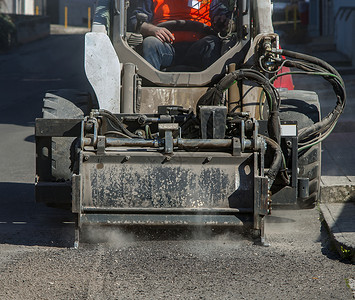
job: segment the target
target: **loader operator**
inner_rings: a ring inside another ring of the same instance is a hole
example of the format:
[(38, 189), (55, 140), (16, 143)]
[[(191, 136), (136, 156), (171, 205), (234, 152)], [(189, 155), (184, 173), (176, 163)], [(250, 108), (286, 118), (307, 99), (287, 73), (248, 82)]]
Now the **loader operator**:
[(173, 66), (181, 65), (194, 70), (203, 70), (213, 63), (220, 57), (221, 51), (221, 42), (217, 35), (207, 35), (201, 32), (187, 31), (171, 31), (164, 27), (157, 27), (158, 24), (174, 20), (182, 20), (195, 21), (210, 26), (218, 32), (223, 30), (228, 25), (230, 13), (226, 5), (217, 0), (138, 0), (137, 8), (133, 13), (131, 20), (132, 24), (137, 24), (136, 13), (145, 13), (148, 17), (147, 21), (141, 25), (140, 31), (144, 38), (142, 49), (142, 55), (148, 62), (158, 70)]

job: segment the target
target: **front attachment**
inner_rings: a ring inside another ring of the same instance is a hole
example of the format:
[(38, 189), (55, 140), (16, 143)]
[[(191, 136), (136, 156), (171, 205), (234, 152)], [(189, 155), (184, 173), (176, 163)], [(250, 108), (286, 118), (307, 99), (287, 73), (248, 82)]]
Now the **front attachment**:
[[(81, 142), (77, 157), (77, 170), (72, 179), (72, 209), (77, 215), (77, 244), (80, 228), (84, 225), (94, 224), (101, 225), (229, 225), (248, 225), (262, 242), (264, 238), (263, 220), (268, 208), (268, 178), (264, 176), (264, 163), (265, 142), (257, 133), (258, 128), (256, 120), (249, 120), (246, 127), (243, 119), (228, 125), (224, 109), (210, 108), (212, 117), (208, 118), (208, 109), (202, 107), (204, 117), (202, 121), (188, 111), (176, 107), (160, 108), (161, 115), (112, 115), (107, 112), (94, 111), (82, 124)], [(192, 125), (186, 127), (186, 122), (195, 123), (196, 132), (191, 131)], [(226, 134), (221, 134), (221, 128), (227, 128)], [(214, 119), (220, 120), (213, 126)], [(233, 131), (235, 136), (227, 136)], [(218, 118), (213, 119), (217, 112)]]

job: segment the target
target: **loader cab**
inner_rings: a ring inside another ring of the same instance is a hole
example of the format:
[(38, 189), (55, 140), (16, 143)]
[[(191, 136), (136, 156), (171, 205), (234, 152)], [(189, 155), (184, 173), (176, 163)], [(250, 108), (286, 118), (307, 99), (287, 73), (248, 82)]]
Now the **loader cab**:
[[(221, 54), (218, 60), (204, 70), (199, 69), (184, 65), (175, 65), (161, 70), (157, 70), (152, 66), (140, 55), (139, 46), (136, 44), (140, 37), (129, 24), (129, 20), (134, 9), (138, 5), (136, 1), (114, 0), (114, 8), (111, 12), (110, 32), (109, 34), (120, 61), (123, 65), (127, 63), (134, 63), (137, 67), (138, 75), (142, 77), (147, 84), (162, 86), (207, 86), (219, 79), (221, 74), (224, 74), (228, 65), (234, 63), (241, 65), (249, 49), (253, 29), (251, 19), (250, 0), (224, 1), (227, 3), (231, 3), (229, 7), (233, 16), (233, 25), (230, 31), (221, 36), (221, 33), (215, 31), (210, 27), (198, 22), (184, 22), (183, 20), (171, 21), (161, 24), (161, 26), (166, 27), (170, 30), (192, 30), (203, 31), (207, 34), (211, 34), (218, 35), (221, 40)], [(200, 0), (202, 6), (207, 4), (211, 5), (211, 0)]]
[[(114, 113), (157, 113), (156, 108), (160, 105), (177, 105), (189, 108), (194, 108), (198, 100), (206, 91), (210, 87), (214, 85), (227, 73), (239, 68), (247, 62), (252, 62), (255, 48), (254, 42), (258, 35), (273, 33), (271, 17), (271, 0), (228, 0), (222, 1), (230, 4), (232, 25), (230, 30), (226, 33), (215, 32), (221, 40), (222, 48), (220, 56), (213, 64), (202, 70), (192, 69), (188, 66), (177, 65), (161, 70), (157, 70), (143, 58), (139, 51), (139, 44), (144, 38), (130, 26), (128, 21), (137, 4), (137, 0), (132, 1), (120, 0), (98, 0), (92, 31), (86, 35), (85, 56), (86, 74), (96, 94), (100, 107), (105, 107)], [(186, 30), (185, 25), (192, 26), (178, 19), (174, 24), (164, 24), (171, 26), (182, 26), (182, 30)], [(212, 31), (212, 29), (198, 23), (202, 30)], [(203, 3), (210, 0), (193, 0)], [(191, 30), (195, 29), (196, 21)]]

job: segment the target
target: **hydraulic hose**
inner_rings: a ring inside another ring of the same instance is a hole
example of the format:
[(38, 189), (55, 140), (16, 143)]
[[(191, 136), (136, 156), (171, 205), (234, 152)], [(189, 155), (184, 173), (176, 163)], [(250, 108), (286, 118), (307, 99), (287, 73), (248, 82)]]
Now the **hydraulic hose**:
[(326, 137), (334, 127), (345, 106), (346, 100), (346, 94), (344, 82), (337, 70), (329, 64), (323, 60), (312, 56), (284, 49), (273, 49), (272, 52), (288, 57), (296, 59), (295, 61), (286, 59), (283, 64), (288, 67), (301, 69), (304, 72), (292, 72), (276, 75), (271, 79), (271, 83), (279, 76), (286, 74), (295, 74), (314, 75), (321, 76), (331, 84), (336, 95), (337, 99), (336, 105), (332, 111), (324, 118), (320, 121), (304, 129), (300, 130), (298, 137), (300, 143), (304, 142), (310, 144), (301, 148), (307, 148), (315, 143), (308, 142), (313, 139), (320, 141)]
[(282, 151), (280, 145), (277, 143), (272, 139), (263, 135), (260, 137), (264, 138), (268, 146), (273, 149), (274, 153), (274, 157), (267, 174), (266, 174), (269, 180), (269, 189), (270, 189), (275, 180), (278, 173), (281, 167), (282, 161)]
[(255, 70), (251, 69), (240, 69), (235, 71), (228, 74), (218, 82), (215, 86), (211, 88), (198, 100), (196, 110), (198, 113), (200, 105), (221, 105), (223, 100), (223, 92), (227, 89), (237, 81), (243, 80), (247, 80), (255, 82), (262, 87), (265, 92), (266, 97), (268, 101), (270, 109), (268, 127), (268, 133), (270, 137), (279, 144), (280, 142), (280, 123), (279, 112), (280, 100), (278, 92), (275, 88), (271, 83), (269, 79), (259, 72)]
[[(127, 129), (124, 125), (115, 115), (108, 111), (104, 109), (100, 109), (99, 112), (102, 116), (104, 116), (110, 120), (113, 124), (111, 124), (114, 128), (115, 130), (122, 131), (123, 133), (131, 138), (140, 138), (139, 136), (134, 134)], [(118, 128), (115, 126), (116, 124), (118, 127)]]
[[(274, 51), (278, 52), (277, 53), (285, 56), (293, 58), (310, 62), (318, 66), (320, 66), (332, 73), (336, 75), (340, 78), (341, 78), (340, 74), (338, 73), (336, 69), (329, 64), (323, 60), (316, 57), (305, 54), (292, 51), (284, 49), (279, 49)], [(342, 80), (342, 84), (344, 85), (344, 83)]]

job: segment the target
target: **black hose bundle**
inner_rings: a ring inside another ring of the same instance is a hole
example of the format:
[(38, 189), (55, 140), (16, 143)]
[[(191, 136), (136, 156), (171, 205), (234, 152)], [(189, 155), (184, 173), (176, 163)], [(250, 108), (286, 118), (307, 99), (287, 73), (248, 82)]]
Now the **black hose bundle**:
[(215, 106), (222, 105), (223, 103), (223, 93), (225, 89), (218, 83), (213, 87), (209, 88), (205, 94), (201, 96), (201, 97), (198, 101), (196, 107), (196, 112), (199, 112), (199, 107), (204, 105)]
[(268, 132), (269, 137), (263, 137), (270, 148), (274, 150), (274, 157), (270, 167), (267, 173), (267, 177), (269, 178), (269, 188), (271, 187), (280, 169), (282, 161), (282, 151), (280, 145), (280, 119), (279, 115), (280, 99), (279, 94), (268, 78), (256, 70), (250, 69), (240, 69), (228, 74), (223, 78), (213, 87), (208, 90), (198, 101), (196, 111), (199, 112), (199, 106), (208, 105), (223, 105), (223, 92), (226, 90), (237, 81), (244, 80), (248, 80), (257, 83), (264, 90), (269, 106)]
[[(314, 75), (321, 76), (331, 84), (338, 100), (335, 107), (325, 118), (309, 127), (300, 130), (298, 137), (299, 147), (298, 151), (309, 148), (318, 143), (327, 137), (333, 129), (345, 106), (346, 100), (346, 94), (344, 82), (338, 72), (333, 67), (323, 60), (307, 55), (282, 49), (272, 49), (272, 52), (278, 54), (295, 59), (296, 60), (283, 59), (279, 69), (275, 72), (275, 76), (269, 79), (259, 72), (252, 69), (240, 69), (228, 74), (218, 82), (215, 86), (211, 88), (201, 97), (197, 103), (196, 111), (198, 112), (200, 106), (207, 105), (223, 105), (223, 92), (237, 81), (242, 80), (248, 80), (257, 83), (264, 90), (269, 107), (268, 128), (268, 133), (269, 137), (264, 137), (268, 146), (274, 150), (274, 158), (267, 175), (272, 185), (280, 169), (283, 156), (280, 146), (280, 120), (279, 116), (280, 100), (278, 92), (272, 84), (278, 77), (290, 74), (295, 74)], [(276, 74), (284, 66), (301, 69), (303, 71)], [(266, 71), (262, 64), (260, 59), (261, 69), (268, 73), (274, 73)], [(287, 180), (287, 173), (285, 173), (285, 183)]]
[(279, 114), (280, 98), (278, 92), (275, 88), (271, 83), (269, 79), (259, 72), (255, 70), (251, 69), (240, 69), (228, 74), (223, 78), (213, 87), (212, 87), (198, 100), (196, 110), (198, 112), (200, 106), (207, 105), (223, 105), (223, 92), (226, 90), (237, 81), (244, 80), (248, 80), (257, 83), (264, 91), (269, 104), (270, 109), (268, 123), (268, 133), (270, 138), (271, 138), (279, 144), (280, 142), (280, 121)]
[(272, 82), (278, 77), (288, 74), (300, 74), (321, 76), (331, 84), (336, 95), (337, 101), (334, 108), (325, 118), (309, 127), (300, 130), (298, 137), (299, 144), (300, 146), (299, 151), (306, 149), (323, 140), (327, 137), (335, 126), (345, 106), (346, 100), (346, 94), (344, 81), (336, 69), (326, 62), (318, 58), (308, 55), (282, 49), (273, 49), (274, 52), (297, 60), (290, 60), (288, 59), (284, 60), (281, 66), (285, 66), (302, 70), (301, 72), (293, 72), (283, 73), (276, 75), (269, 80)]
[(278, 52), (282, 55), (293, 58), (310, 62), (325, 69), (339, 77), (341, 80), (342, 84), (344, 84), (343, 80), (342, 80), (340, 75), (335, 68), (323, 60), (309, 55), (288, 50), (283, 49), (279, 49)]
[(268, 174), (266, 174), (269, 180), (269, 190), (275, 180), (278, 173), (281, 167), (283, 155), (280, 145), (270, 138), (265, 136), (262, 136), (265, 140), (268, 146), (274, 151), (274, 155), (273, 160), (267, 173)]

